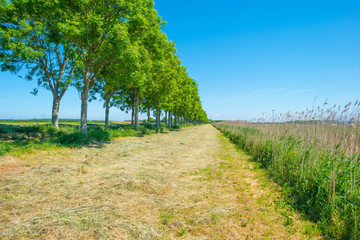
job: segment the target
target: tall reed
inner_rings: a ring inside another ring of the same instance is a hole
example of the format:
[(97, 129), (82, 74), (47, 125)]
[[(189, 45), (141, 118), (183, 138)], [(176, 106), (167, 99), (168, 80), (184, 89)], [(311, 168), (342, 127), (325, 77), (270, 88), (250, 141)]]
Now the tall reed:
[[(258, 119), (254, 122), (222, 122), (214, 124), (221, 131), (244, 150), (253, 155), (254, 160), (260, 162), (262, 166), (268, 169), (270, 174), (275, 181), (282, 185), (284, 190), (289, 193), (293, 206), (310, 217), (326, 235), (332, 238), (341, 239), (360, 239), (360, 216), (359, 212), (360, 194), (360, 188), (357, 186), (360, 180), (360, 158), (359, 149), (360, 137), (358, 111), (360, 102), (346, 104), (343, 110), (333, 105), (330, 110), (318, 108), (318, 111), (306, 111), (294, 114), (289, 113), (278, 115), (276, 121)], [(340, 112), (331, 112), (335, 108)]]

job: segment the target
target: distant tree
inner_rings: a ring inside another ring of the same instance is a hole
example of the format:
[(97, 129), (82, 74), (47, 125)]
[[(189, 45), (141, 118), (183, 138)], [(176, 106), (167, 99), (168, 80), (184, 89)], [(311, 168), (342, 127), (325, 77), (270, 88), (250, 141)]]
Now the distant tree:
[(137, 131), (139, 127), (139, 120), (140, 104), (143, 103), (146, 98), (144, 94), (146, 85), (148, 82), (151, 72), (151, 67), (152, 63), (151, 52), (158, 47), (156, 43), (160, 37), (159, 33), (163, 23), (157, 12), (154, 8), (154, 0), (143, 0), (143, 8), (134, 9), (133, 16), (128, 23), (129, 34), (132, 44), (137, 50), (138, 55), (137, 56), (136, 70), (132, 72), (131, 77), (126, 85), (133, 100), (133, 106), (134, 126)]
[(110, 108), (111, 107), (115, 104), (113, 100), (116, 94), (120, 89), (118, 85), (112, 79), (105, 76), (99, 76), (99, 78), (95, 85), (91, 90), (89, 94), (89, 99), (91, 100), (95, 100), (98, 98), (95, 96), (99, 95), (101, 99), (104, 103), (105, 113), (105, 128), (107, 129), (109, 124), (109, 120)]

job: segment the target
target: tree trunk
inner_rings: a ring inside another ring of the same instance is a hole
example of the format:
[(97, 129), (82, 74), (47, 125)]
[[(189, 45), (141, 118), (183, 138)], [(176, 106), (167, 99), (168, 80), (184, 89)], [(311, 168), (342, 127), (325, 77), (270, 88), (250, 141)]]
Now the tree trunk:
[(166, 126), (167, 122), (167, 111), (165, 111), (165, 116), (164, 121), (166, 122), (164, 122)]
[(168, 127), (171, 127), (171, 121), (172, 121), (171, 117), (171, 113), (169, 110), (168, 115)]
[(177, 125), (177, 117), (178, 116), (174, 115), (174, 120), (175, 128)]
[(148, 118), (147, 123), (150, 124), (150, 117), (151, 111), (150, 113), (150, 108), (148, 108)]
[(132, 110), (131, 121), (131, 125), (134, 126), (134, 118), (135, 114), (134, 103), (132, 105)]
[(160, 118), (161, 110), (159, 109), (157, 109), (156, 116), (156, 128), (159, 129), (160, 125)]
[(140, 98), (139, 93), (136, 92), (135, 95), (135, 114), (134, 118), (135, 130), (138, 131), (139, 129), (139, 110)]
[(109, 117), (110, 102), (110, 98), (108, 98), (106, 99), (105, 108), (106, 108), (105, 113), (105, 128), (108, 129)]
[[(84, 90), (81, 94), (81, 133), (87, 135), (87, 113), (88, 95), (88, 90)], [(83, 87), (86, 89), (87, 89), (87, 87)]]
[(56, 96), (53, 97), (52, 115), (52, 124), (56, 127), (54, 128), (58, 128), (59, 126), (59, 110), (60, 102), (60, 98)]

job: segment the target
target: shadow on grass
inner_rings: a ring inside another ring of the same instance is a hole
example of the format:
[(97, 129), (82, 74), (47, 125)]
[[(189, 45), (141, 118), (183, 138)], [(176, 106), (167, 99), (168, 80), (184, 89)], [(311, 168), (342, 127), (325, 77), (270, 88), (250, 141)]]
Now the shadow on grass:
[(56, 128), (49, 123), (37, 123), (25, 122), (17, 121), (19, 122), (3, 123), (0, 124), (0, 155), (23, 153), (33, 150), (47, 150), (62, 148), (79, 148), (85, 146), (91, 148), (101, 148), (106, 144), (110, 143), (111, 139), (122, 137), (142, 137), (144, 136), (158, 133), (167, 134), (167, 131), (179, 131), (181, 126), (174, 126), (169, 128), (162, 124), (159, 130), (157, 129), (155, 124), (140, 124), (139, 129), (137, 132), (131, 124), (115, 123), (111, 123), (106, 130), (103, 123), (88, 123), (88, 135), (81, 134), (79, 123), (75, 122), (63, 123), (59, 124), (59, 128)]

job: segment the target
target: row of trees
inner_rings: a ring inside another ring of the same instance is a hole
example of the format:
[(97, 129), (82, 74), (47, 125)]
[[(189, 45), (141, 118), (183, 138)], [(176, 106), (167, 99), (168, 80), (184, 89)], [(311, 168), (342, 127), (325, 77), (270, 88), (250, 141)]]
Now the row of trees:
[[(197, 83), (190, 77), (176, 54), (175, 44), (169, 40), (163, 32), (164, 24), (154, 7), (154, 0), (59, 0), (55, 1), (41, 0), (0, 0), (0, 52), (1, 70), (17, 73), (22, 69), (26, 69), (26, 76), (28, 80), (36, 79), (39, 87), (43, 87), (51, 91), (53, 96), (52, 122), (57, 128), (60, 103), (69, 86), (75, 86), (81, 94), (81, 132), (87, 135), (87, 107), (88, 101), (99, 96), (103, 99), (106, 111), (105, 121), (107, 126), (109, 119), (109, 109), (112, 105), (126, 111), (131, 111), (134, 127), (138, 130), (139, 118), (139, 112), (155, 113), (158, 127), (159, 127), (161, 113), (165, 112), (170, 119), (174, 116), (176, 121), (180, 116), (183, 121), (192, 121), (207, 122), (207, 116), (202, 107), (199, 96)], [(35, 95), (38, 89), (34, 89)]]

